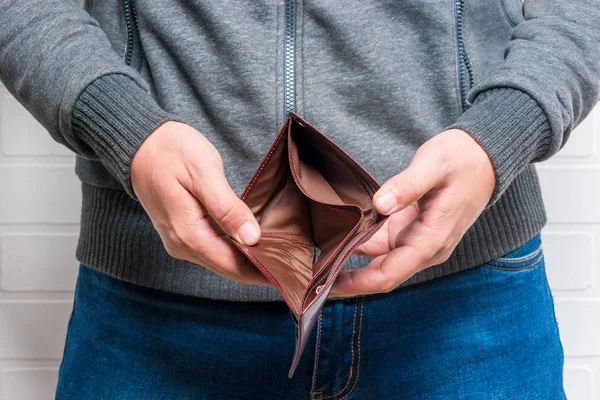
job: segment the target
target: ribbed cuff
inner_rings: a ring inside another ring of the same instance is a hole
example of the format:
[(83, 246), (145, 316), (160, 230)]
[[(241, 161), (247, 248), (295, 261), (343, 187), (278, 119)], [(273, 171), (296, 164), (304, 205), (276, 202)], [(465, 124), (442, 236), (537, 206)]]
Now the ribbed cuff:
[(459, 119), (447, 129), (460, 129), (467, 132), (479, 143), (489, 156), (495, 169), (496, 185), (488, 206), (494, 204), (518, 174), (522, 172), (529, 163), (543, 157), (549, 150), (552, 138), (551, 128), (544, 111), (536, 101), (527, 94), (519, 90), (507, 88), (490, 89), (478, 95), (472, 106), (459, 117)]
[(74, 133), (91, 147), (114, 177), (120, 182), (131, 197), (136, 198), (130, 179), (130, 171), (132, 159), (139, 147), (148, 135), (165, 122), (174, 119), (155, 102), (151, 95), (128, 76), (120, 74), (109, 74), (94, 80), (79, 96), (72, 113), (72, 125)]

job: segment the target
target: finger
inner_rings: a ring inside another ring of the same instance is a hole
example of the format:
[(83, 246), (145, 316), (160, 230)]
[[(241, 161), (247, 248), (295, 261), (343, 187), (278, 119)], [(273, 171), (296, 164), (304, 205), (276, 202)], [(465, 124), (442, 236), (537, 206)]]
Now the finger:
[(205, 267), (222, 276), (242, 283), (268, 285), (268, 281), (260, 271), (232, 244), (230, 239), (213, 219), (205, 211), (200, 202), (180, 185), (164, 192), (164, 202), (159, 203), (169, 205), (164, 210), (168, 219), (158, 229), (169, 254), (176, 258), (186, 260)]
[(265, 285), (270, 285), (270, 282), (258, 268), (251, 263), (245, 255), (234, 246), (230, 237), (226, 235), (211, 217), (207, 216), (206, 221), (212, 230), (213, 234), (204, 241), (202, 240), (191, 247), (195, 254), (200, 254), (214, 268), (210, 268), (216, 273), (224, 275), (230, 279), (246, 284)]
[(405, 236), (410, 238), (388, 254), (378, 257), (361, 269), (341, 271), (331, 291), (338, 296), (349, 296), (363, 294), (384, 293), (392, 290), (419, 271), (431, 265), (443, 247), (438, 239), (427, 238), (425, 234), (428, 230), (420, 221), (416, 220), (404, 229), (409, 233)]
[(427, 160), (423, 157), (415, 156), (415, 158), (408, 168), (399, 174), (388, 180), (377, 192), (374, 196), (374, 205), (377, 211), (382, 214), (390, 214), (402, 209), (417, 201), (440, 183), (445, 175), (443, 169), (435, 162), (431, 160)]
[(200, 220), (194, 231), (183, 235), (187, 238), (186, 243), (185, 259), (192, 262), (199, 264), (210, 269), (214, 272), (227, 278), (244, 284), (265, 285), (269, 285), (269, 281), (233, 244), (230, 239), (221, 229), (209, 215)]
[(357, 247), (352, 253), (363, 256), (372, 257), (389, 252), (391, 249), (389, 246), (389, 242), (388, 238), (389, 232), (388, 227), (390, 219), (389, 217), (373, 236), (368, 240)]
[(181, 259), (189, 261), (209, 269), (214, 272), (224, 277), (244, 284), (265, 285), (270, 284), (267, 278), (231, 243), (231, 239), (225, 235), (222, 236), (215, 232), (208, 233), (205, 228), (201, 227), (198, 231), (199, 237), (188, 239), (185, 245), (177, 256)]
[[(270, 281), (253, 265), (249, 261), (248, 259), (242, 256), (241, 258), (235, 257), (231, 259), (225, 256), (217, 258), (211, 257), (211, 262), (198, 253), (191, 252), (185, 259), (189, 261), (207, 268), (219, 275), (231, 280), (244, 284), (267, 286), (271, 285)], [(229, 237), (225, 236), (220, 240), (227, 241), (231, 241)]]
[(337, 278), (332, 291), (332, 295), (337, 296), (350, 296), (389, 292), (416, 273), (417, 270), (415, 265), (423, 265), (429, 260), (413, 247), (404, 246), (390, 252), (389, 254), (377, 257), (366, 266), (360, 269), (352, 270), (343, 270)]
[(248, 245), (253, 245), (257, 243), (260, 238), (260, 227), (251, 211), (243, 201), (238, 198), (228, 183), (222, 170), (218, 168), (205, 169), (190, 167), (189, 171), (191, 179), (190, 192), (197, 197), (224, 232), (234, 238), (239, 242)]
[(417, 203), (416, 202), (404, 209), (394, 213), (389, 217), (378, 231), (366, 242), (357, 248), (356, 254), (372, 257), (376, 257), (382, 255), (387, 254), (395, 248), (398, 247), (395, 238), (401, 232), (413, 221), (419, 216), (419, 209)]
[(242, 283), (265, 284), (269, 283), (267, 279), (233, 244), (228, 236), (214, 236), (206, 239), (200, 238), (195, 242), (192, 243), (189, 249), (192, 257), (196, 256), (201, 257), (206, 260), (209, 265), (214, 266), (211, 269), (217, 273), (227, 274), (229, 278)]

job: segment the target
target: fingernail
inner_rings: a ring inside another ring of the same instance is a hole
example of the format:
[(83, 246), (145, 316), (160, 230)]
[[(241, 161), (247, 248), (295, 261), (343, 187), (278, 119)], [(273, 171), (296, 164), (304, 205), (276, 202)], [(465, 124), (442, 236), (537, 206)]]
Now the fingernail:
[(396, 198), (392, 192), (388, 191), (387, 191), (377, 196), (376, 201), (383, 212), (386, 213), (392, 210), (396, 205)]
[(254, 223), (250, 221), (246, 221), (238, 231), (237, 235), (240, 242), (247, 245), (254, 244), (259, 238), (260, 234)]

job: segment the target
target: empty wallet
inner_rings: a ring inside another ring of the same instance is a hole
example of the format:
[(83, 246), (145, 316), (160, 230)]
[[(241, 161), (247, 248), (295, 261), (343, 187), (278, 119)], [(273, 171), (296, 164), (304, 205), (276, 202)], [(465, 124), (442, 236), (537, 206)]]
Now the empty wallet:
[(385, 221), (386, 216), (378, 214), (372, 204), (373, 194), (381, 187), (370, 174), (331, 140), (295, 113), (289, 113), (288, 117), (269, 150), (241, 196), (256, 217), (261, 229), (261, 239), (255, 246), (246, 246), (234, 240), (233, 242), (268, 279), (280, 293), (294, 317), (296, 325), (296, 343), (295, 352), (288, 376), (292, 377), (307, 341), (336, 278), (345, 262), (355, 248), (370, 238)]

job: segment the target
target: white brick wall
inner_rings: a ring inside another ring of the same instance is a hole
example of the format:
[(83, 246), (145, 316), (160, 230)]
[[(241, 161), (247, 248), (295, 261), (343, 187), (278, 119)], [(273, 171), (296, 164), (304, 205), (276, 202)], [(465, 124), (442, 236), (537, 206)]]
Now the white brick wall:
[[(77, 264), (74, 255), (80, 199), (79, 186), (73, 172), (73, 156), (54, 141), (0, 85), (0, 389), (0, 400), (43, 400), (52, 398), (71, 304)], [(540, 166), (539, 170), (550, 221), (543, 234), (549, 279), (555, 295), (557, 316), (567, 360), (564, 374), (569, 400), (594, 400), (600, 398), (600, 262), (596, 250), (600, 242), (600, 156), (596, 143), (600, 133), (595, 116), (600, 116), (600, 106), (573, 134), (570, 141), (558, 156)]]
[(39, 400), (52, 399), (68, 320), (70, 313), (77, 266), (74, 255), (77, 236), (80, 201), (80, 190), (74, 172), (74, 158), (68, 150), (51, 139), (48, 134), (8, 93), (0, 83), (0, 400)]
[(566, 357), (565, 382), (568, 398), (572, 400), (596, 400), (600, 398), (600, 282), (599, 278), (600, 262), (596, 249), (600, 244), (600, 161), (597, 142), (600, 137), (600, 105), (572, 134), (568, 143), (560, 153), (539, 167), (539, 172), (549, 219), (549, 223), (543, 233), (544, 249), (546, 257), (548, 277), (555, 296), (556, 312)]

